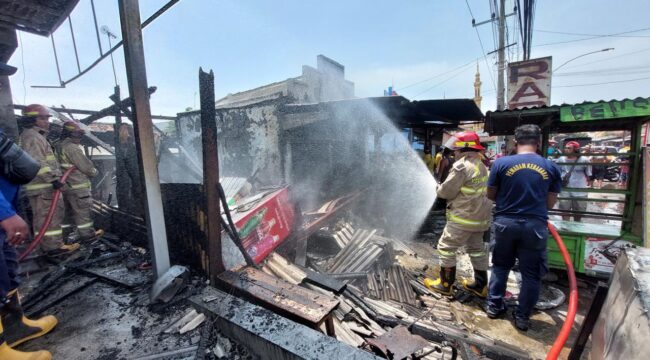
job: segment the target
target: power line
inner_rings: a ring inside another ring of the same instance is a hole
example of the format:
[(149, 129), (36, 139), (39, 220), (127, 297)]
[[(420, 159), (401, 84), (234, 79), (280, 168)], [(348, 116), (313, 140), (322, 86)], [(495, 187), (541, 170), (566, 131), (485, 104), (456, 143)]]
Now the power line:
[[(487, 60), (487, 58), (481, 38), (479, 33), (477, 27), (473, 26), (476, 32), (479, 41), (483, 56), (485, 62), (488, 69), (488, 73), (490, 77), (493, 87), (496, 93), (496, 85), (494, 81), (494, 78), (492, 74), (491, 68)], [(468, 0), (465, 0), (468, 9), (471, 17), (474, 21), (474, 17), (472, 13), (471, 8), (468, 2)]]
[(646, 48), (644, 49), (622, 54), (604, 59), (596, 60), (578, 65), (572, 65), (565, 68), (567, 69), (579, 67), (583, 67), (590, 64), (601, 62), (608, 61), (619, 58), (644, 52), (649, 51), (650, 49), (650, 48)]
[(555, 76), (569, 76), (592, 75), (601, 75), (605, 76), (610, 75), (620, 75), (640, 73), (646, 72), (649, 70), (641, 70), (650, 68), (650, 65), (646, 64), (646, 65), (635, 66), (631, 66), (615, 68), (606, 68), (590, 70), (570, 72), (563, 72), (552, 75)]
[[(601, 37), (611, 37), (634, 38), (639, 37), (641, 38), (650, 37), (650, 35), (625, 35), (603, 34), (593, 34), (581, 33), (563, 32), (559, 31), (539, 30), (534, 30), (537, 32), (568, 35), (574, 36), (578, 36)], [(650, 30), (650, 28), (643, 29), (635, 30), (629, 33), (635, 32), (639, 32), (643, 31)]]
[(570, 85), (552, 86), (552, 88), (567, 88), (576, 87), (589, 86), (604, 85), (618, 83), (632, 82), (650, 79), (650, 77), (643, 77), (645, 78), (630, 79), (626, 80), (614, 81), (598, 83), (580, 84)]
[(464, 73), (468, 69), (462, 69), (462, 70), (440, 82), (428, 88), (413, 96), (411, 97), (414, 98), (414, 99), (423, 94), (426, 93), (435, 88), (458, 76)]
[(549, 46), (552, 45), (570, 43), (584, 41), (601, 38), (606, 37), (616, 37), (620, 35), (626, 34), (643, 31), (650, 30), (650, 28), (643, 28), (645, 29), (640, 29), (629, 31), (611, 34), (601, 35), (594, 36), (581, 39), (568, 40), (564, 41), (548, 43), (536, 45), (535, 47)]
[(429, 78), (418, 81), (395, 90), (396, 91), (402, 91), (413, 86), (418, 85), (423, 83), (440, 77), (448, 74), (465, 67), (476, 62), (476, 61), (481, 58), (476, 58), (460, 66), (455, 68), (448, 71), (443, 72)]

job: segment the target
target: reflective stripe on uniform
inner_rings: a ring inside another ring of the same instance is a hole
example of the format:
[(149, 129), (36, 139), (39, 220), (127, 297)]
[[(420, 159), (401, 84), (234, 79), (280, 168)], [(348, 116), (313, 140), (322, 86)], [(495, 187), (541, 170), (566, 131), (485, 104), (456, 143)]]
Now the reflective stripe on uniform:
[(475, 189), (470, 187), (463, 186), (460, 190), (462, 193), (467, 195), (481, 193), (485, 193), (487, 188), (488, 187), (482, 187)]
[(48, 166), (43, 166), (45, 167), (41, 167), (37, 173), (37, 175), (41, 175), (43, 174), (51, 171), (51, 168)]
[(56, 159), (55, 155), (47, 155), (46, 158), (47, 161), (51, 161), (56, 160)]
[(71, 164), (63, 163), (59, 165), (63, 168), (70, 168), (74, 166)]
[(79, 225), (77, 225), (77, 228), (80, 229), (90, 228), (93, 227), (94, 223), (92, 221), (90, 222)]
[(71, 189), (78, 189), (89, 188), (91, 187), (91, 183), (89, 182), (85, 182), (83, 183), (71, 185), (70, 186)]
[[(59, 230), (54, 230), (46, 231), (44, 234), (44, 236), (62, 236), (63, 234), (62, 229), (57, 229)], [(39, 235), (39, 232), (36, 232), (35, 236)]]
[(454, 251), (448, 251), (440, 249), (438, 249), (440, 256), (448, 257), (455, 256), (456, 252)]
[(480, 252), (467, 252), (468, 256), (473, 257), (481, 257), (486, 255), (486, 252), (482, 251), (478, 251)]
[(464, 225), (473, 226), (483, 226), (488, 224), (487, 220), (482, 221), (478, 221), (466, 219), (457, 216), (449, 213), (447, 215), (447, 219), (453, 222)]
[(24, 189), (28, 191), (31, 190), (36, 190), (48, 188), (52, 187), (52, 185), (48, 183), (37, 183), (35, 184), (29, 184), (24, 186)]

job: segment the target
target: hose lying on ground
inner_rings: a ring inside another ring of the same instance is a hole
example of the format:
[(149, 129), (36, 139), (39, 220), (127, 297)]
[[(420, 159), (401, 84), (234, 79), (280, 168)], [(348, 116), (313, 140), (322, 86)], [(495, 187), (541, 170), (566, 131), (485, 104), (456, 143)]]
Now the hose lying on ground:
[(566, 247), (554, 226), (548, 221), (548, 228), (555, 240), (561, 252), (566, 265), (569, 282), (570, 293), (569, 298), (569, 304), (566, 319), (546, 358), (548, 360), (554, 360), (558, 358), (570, 334), (576, 316), (578, 304), (578, 299), (577, 282), (573, 265)]
[[(30, 244), (24, 252), (18, 256), (18, 261), (20, 262), (32, 252), (38, 245), (41, 241), (51, 222), (53, 217), (59, 200), (61, 196), (61, 189), (57, 189), (53, 195), (52, 202), (44, 223), (41, 227), (38, 233)], [(77, 169), (73, 166), (64, 172), (63, 176), (60, 178), (60, 182), (64, 184), (71, 172)]]

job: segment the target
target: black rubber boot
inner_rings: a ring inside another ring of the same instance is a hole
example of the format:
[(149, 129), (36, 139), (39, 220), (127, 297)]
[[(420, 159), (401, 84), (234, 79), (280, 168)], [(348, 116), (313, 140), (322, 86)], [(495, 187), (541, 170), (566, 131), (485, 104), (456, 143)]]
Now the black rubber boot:
[(440, 274), (438, 278), (434, 280), (428, 278), (424, 280), (425, 286), (431, 290), (442, 294), (448, 296), (452, 296), (452, 287), (455, 281), (456, 271), (456, 267), (441, 267)]
[(463, 284), (462, 288), (476, 296), (484, 299), (487, 298), (488, 292), (487, 288), (488, 278), (487, 271), (481, 270), (474, 270), (474, 282), (470, 284), (466, 281)]

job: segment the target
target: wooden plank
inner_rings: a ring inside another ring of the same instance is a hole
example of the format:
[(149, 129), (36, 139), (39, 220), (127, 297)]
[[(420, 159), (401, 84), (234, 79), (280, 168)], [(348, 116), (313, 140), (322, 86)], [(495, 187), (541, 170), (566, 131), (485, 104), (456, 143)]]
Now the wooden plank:
[(271, 276), (259, 270), (246, 267), (237, 272), (227, 271), (219, 275), (219, 279), (229, 288), (247, 295), (259, 301), (261, 305), (278, 312), (294, 316), (313, 325), (318, 325), (339, 305), (339, 301), (333, 298), (293, 284)]

